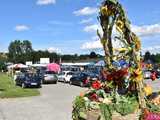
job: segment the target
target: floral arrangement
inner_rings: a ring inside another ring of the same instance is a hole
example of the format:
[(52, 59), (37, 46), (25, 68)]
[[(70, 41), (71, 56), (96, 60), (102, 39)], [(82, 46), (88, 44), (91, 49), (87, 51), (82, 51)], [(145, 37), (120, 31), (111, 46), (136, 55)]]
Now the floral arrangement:
[[(141, 64), (141, 58), (140, 54), (141, 44), (140, 39), (136, 35), (136, 34), (132, 32), (130, 27), (130, 23), (121, 4), (116, 0), (105, 0), (100, 7), (98, 19), (100, 23), (103, 33), (97, 31), (97, 35), (98, 35), (103, 47), (105, 55), (105, 60), (106, 66), (104, 70), (105, 76), (105, 81), (101, 82), (102, 81), (94, 81), (90, 89), (85, 92), (80, 94), (75, 100), (73, 105), (73, 109), (72, 116), (73, 120), (112, 120), (115, 112), (123, 116), (136, 113), (134, 120), (138, 119), (147, 120), (160, 120), (160, 106), (159, 108), (160, 102), (160, 98), (158, 92), (153, 97), (152, 88), (148, 85), (144, 84), (143, 78), (143, 74)], [(119, 46), (115, 47), (114, 44), (115, 41), (119, 43)], [(119, 65), (119, 61), (123, 61), (121, 60), (125, 61), (123, 65)], [(90, 114), (91, 112), (94, 118), (90, 118)]]

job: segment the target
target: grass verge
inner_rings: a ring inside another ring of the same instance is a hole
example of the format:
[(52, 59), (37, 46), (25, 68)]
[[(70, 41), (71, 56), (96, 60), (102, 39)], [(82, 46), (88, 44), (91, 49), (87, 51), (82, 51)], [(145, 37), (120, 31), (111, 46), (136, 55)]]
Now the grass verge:
[(15, 85), (12, 79), (5, 74), (1, 73), (0, 74), (0, 98), (10, 98), (23, 97), (36, 96), (40, 95), (40, 93), (38, 89), (22, 89), (21, 87), (15, 86)]

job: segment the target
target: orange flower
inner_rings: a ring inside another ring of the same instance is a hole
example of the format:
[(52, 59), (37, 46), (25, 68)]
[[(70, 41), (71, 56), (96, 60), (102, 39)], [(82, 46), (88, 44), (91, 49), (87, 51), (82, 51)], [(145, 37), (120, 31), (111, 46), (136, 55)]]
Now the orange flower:
[(84, 95), (84, 92), (80, 92), (80, 97), (84, 97), (85, 93)]

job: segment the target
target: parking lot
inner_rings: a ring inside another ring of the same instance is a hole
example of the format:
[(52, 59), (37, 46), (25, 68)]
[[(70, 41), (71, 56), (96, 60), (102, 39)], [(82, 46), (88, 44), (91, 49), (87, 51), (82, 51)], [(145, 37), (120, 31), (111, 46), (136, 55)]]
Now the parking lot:
[[(78, 96), (80, 92), (88, 88), (83, 88), (76, 86), (58, 82), (58, 84), (51, 84), (43, 85), (41, 89), (40, 88), (41, 95), (36, 97), (7, 99), (0, 99), (0, 120), (72, 120), (71, 118), (72, 106), (72, 102), (77, 94)], [(145, 80), (145, 82), (151, 85), (154, 89), (154, 91), (159, 91), (160, 87), (159, 89), (160, 80), (153, 81), (153, 82), (150, 80)]]
[(0, 120), (71, 120), (72, 102), (73, 101), (75, 96), (78, 95), (79, 95), (80, 92), (84, 90), (84, 88), (82, 88), (75, 86), (70, 86), (69, 84), (59, 83), (58, 84), (54, 84), (42, 85), (44, 86), (40, 89), (41, 93), (41, 96), (35, 97), (26, 98), (6, 99), (1, 99), (0, 102)]

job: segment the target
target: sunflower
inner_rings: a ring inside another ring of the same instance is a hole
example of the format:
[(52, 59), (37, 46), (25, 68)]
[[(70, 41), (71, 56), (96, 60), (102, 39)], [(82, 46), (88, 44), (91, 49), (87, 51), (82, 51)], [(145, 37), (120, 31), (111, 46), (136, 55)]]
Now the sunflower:
[(116, 29), (120, 32), (122, 33), (123, 31), (124, 26), (124, 22), (120, 20), (117, 20), (116, 25)]

